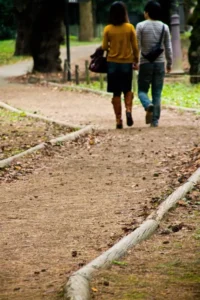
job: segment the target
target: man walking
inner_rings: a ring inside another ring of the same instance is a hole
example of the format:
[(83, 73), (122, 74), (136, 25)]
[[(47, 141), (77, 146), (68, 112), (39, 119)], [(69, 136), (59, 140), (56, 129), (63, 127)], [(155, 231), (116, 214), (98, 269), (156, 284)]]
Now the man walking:
[[(141, 102), (146, 112), (146, 124), (151, 124), (152, 127), (157, 127), (159, 122), (161, 109), (161, 95), (164, 81), (165, 71), (165, 57), (167, 62), (166, 65), (166, 70), (168, 74), (171, 70), (172, 64), (172, 48), (170, 36), (169, 27), (165, 24), (160, 21), (159, 20), (161, 13), (161, 8), (159, 3), (155, 1), (150, 1), (145, 5), (144, 13), (145, 21), (141, 22), (137, 24), (136, 28), (138, 43), (140, 51), (140, 60), (138, 82), (138, 95)], [(164, 51), (161, 50), (157, 58), (156, 58), (148, 54), (155, 54), (153, 49), (159, 46), (160, 41), (160, 49), (164, 49)], [(148, 92), (151, 85), (152, 103), (148, 96)]]

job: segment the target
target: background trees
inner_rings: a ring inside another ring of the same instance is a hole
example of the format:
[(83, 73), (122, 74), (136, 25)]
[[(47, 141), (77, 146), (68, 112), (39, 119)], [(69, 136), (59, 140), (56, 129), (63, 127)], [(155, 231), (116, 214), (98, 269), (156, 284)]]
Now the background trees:
[(55, 2), (52, 0), (14, 0), (15, 14), (16, 17), (17, 33), (15, 55), (25, 55), (30, 54), (33, 58), (34, 63), (33, 70), (44, 72), (51, 72), (60, 71), (61, 69), (60, 50), (59, 52), (60, 45), (63, 39), (62, 32), (62, 25), (64, 18), (64, 0), (60, 0)]
[(14, 8), (13, 10), (15, 15), (16, 25), (16, 40), (15, 55), (30, 55), (31, 53), (31, 48), (30, 46), (32, 30), (32, 4), (30, 0), (25, 1), (21, 0), (14, 0)]
[(91, 0), (86, 2), (81, 2), (79, 5), (79, 12), (80, 10), (79, 18), (79, 22), (80, 24), (79, 29), (80, 27), (79, 34), (79, 40), (82, 41), (88, 41), (92, 40), (93, 37), (94, 39), (94, 32), (93, 21), (92, 6), (92, 2)]
[(190, 38), (191, 44), (189, 50), (188, 57), (189, 55), (190, 71), (190, 75), (192, 75), (190, 78), (191, 83), (199, 83), (200, 81), (200, 30), (199, 32), (200, 26), (200, 0), (198, 0), (197, 4), (194, 10), (194, 12), (190, 20), (190, 23), (193, 27), (192, 32)]
[[(15, 55), (32, 55), (34, 62), (34, 70), (45, 72), (61, 71), (61, 62), (59, 58), (59, 49), (64, 37), (64, 31), (62, 30), (64, 22), (66, 9), (65, 4), (67, 0), (0, 0), (0, 39), (5, 39), (16, 38), (16, 44)], [(84, 41), (93, 39), (94, 34), (95, 23), (107, 24), (108, 20), (108, 13), (111, 3), (115, 0), (86, 0), (87, 2), (81, 2), (85, 0), (78, 0), (82, 3), (73, 4), (69, 2), (68, 9), (68, 17), (70, 24), (79, 24), (79, 40)], [(199, 51), (198, 46), (200, 43), (200, 38), (198, 33), (200, 13), (199, 0), (158, 0), (162, 8), (161, 20), (170, 25), (170, 14), (173, 12), (179, 12), (179, 7), (184, 5), (185, 19), (189, 19), (191, 8), (196, 6), (193, 16), (188, 23), (193, 26), (191, 38), (191, 45), (189, 51), (189, 60), (191, 65), (190, 74), (197, 74), (200, 68), (199, 57)], [(127, 6), (130, 20), (134, 25), (143, 19), (143, 9), (148, 0), (124, 0)], [(194, 83), (199, 79), (190, 79)]]
[[(143, 17), (143, 10), (145, 5), (148, 0), (127, 0), (123, 2), (125, 2), (128, 10), (130, 19), (133, 24), (136, 24), (137, 21), (142, 19)], [(110, 5), (115, 1), (111, 0), (93, 0), (93, 5), (95, 5), (97, 23), (100, 23), (107, 24), (108, 20), (108, 14), (110, 7)]]
[(0, 0), (0, 40), (14, 38), (15, 34), (15, 29), (16, 29), (15, 25), (15, 21), (13, 11), (13, 0)]

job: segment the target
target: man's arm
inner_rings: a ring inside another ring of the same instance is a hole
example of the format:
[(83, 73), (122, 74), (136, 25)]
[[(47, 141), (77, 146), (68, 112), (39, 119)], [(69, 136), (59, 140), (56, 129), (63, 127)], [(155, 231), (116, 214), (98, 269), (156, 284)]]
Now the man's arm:
[(165, 27), (165, 33), (164, 40), (165, 54), (167, 62), (167, 64), (166, 68), (168, 73), (171, 71), (172, 65), (172, 48), (171, 39), (170, 35), (169, 28), (166, 24)]
[(136, 25), (136, 32), (138, 44), (139, 49), (141, 49), (141, 27), (139, 23)]

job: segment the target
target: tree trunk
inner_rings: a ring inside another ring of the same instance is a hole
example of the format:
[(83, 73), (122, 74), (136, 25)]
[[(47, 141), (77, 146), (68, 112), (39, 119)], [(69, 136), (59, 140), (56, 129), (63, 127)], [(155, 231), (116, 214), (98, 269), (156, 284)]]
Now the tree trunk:
[(98, 37), (97, 31), (97, 27), (96, 14), (96, 1), (93, 1), (92, 4), (92, 14), (93, 28), (93, 35), (94, 37)]
[(199, 83), (200, 83), (200, 30), (199, 32), (200, 24), (200, 0), (198, 0), (198, 3), (191, 18), (191, 24), (193, 27), (193, 28), (190, 39), (191, 41), (191, 43), (188, 54), (189, 58), (190, 68), (190, 73), (191, 77), (190, 78), (190, 82), (194, 84)]
[(31, 31), (31, 27), (29, 26), (27, 26), (27, 24), (26, 20), (19, 20), (17, 26), (17, 34), (15, 48), (14, 56), (22, 56), (31, 55), (30, 43)]
[(87, 1), (89, 2), (84, 2), (79, 4), (80, 6), (80, 22), (79, 39), (81, 41), (91, 41), (94, 35), (93, 25), (92, 10), (92, 1)]
[(31, 53), (30, 45), (32, 28), (32, 27), (31, 6), (29, 2), (28, 3), (24, 3), (24, 1), (15, 0), (14, 3), (15, 7), (14, 11), (16, 20), (17, 29), (17, 33), (14, 56), (26, 55), (30, 55)]
[(161, 11), (160, 20), (165, 23), (169, 25), (170, 27), (170, 14), (171, 4), (171, 0), (170, 1), (162, 0), (158, 0), (159, 4), (160, 2), (161, 7)]
[(15, 55), (26, 55), (28, 54), (32, 56), (34, 62), (33, 71), (46, 72), (55, 72), (62, 71), (60, 55), (60, 45), (63, 40), (62, 25), (64, 18), (64, 0), (55, 1), (43, 0), (14, 0), (18, 28), (17, 29), (17, 37), (16, 42)]
[(58, 72), (62, 70), (61, 64), (60, 53), (60, 45), (63, 40), (62, 30), (62, 26), (64, 11), (64, 1), (58, 1), (55, 3), (50, 2), (52, 1), (43, 0), (41, 7), (37, 7), (38, 3), (35, 3), (36, 17), (33, 23), (33, 27), (31, 39), (31, 51), (34, 63), (33, 71), (46, 72)]

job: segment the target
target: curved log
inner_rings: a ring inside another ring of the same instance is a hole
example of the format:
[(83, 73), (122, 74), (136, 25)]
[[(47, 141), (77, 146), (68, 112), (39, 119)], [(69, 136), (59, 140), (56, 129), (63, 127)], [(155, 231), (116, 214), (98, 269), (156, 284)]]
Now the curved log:
[(39, 115), (27, 112), (22, 111), (11, 106), (5, 103), (0, 101), (0, 107), (4, 108), (13, 112), (20, 113), (18, 114), (24, 113), (25, 115), (33, 118), (42, 120), (53, 123), (63, 126), (65, 126), (69, 128), (80, 128), (84, 127), (80, 125), (71, 124), (55, 120), (48, 118), (44, 116)]
[(153, 220), (146, 220), (140, 227), (127, 236), (126, 236), (111, 248), (95, 259), (87, 265), (82, 268), (71, 276), (68, 282), (65, 287), (64, 292), (64, 299), (71, 300), (90, 300), (89, 285), (89, 281), (93, 273), (99, 269), (105, 268), (109, 265), (115, 260), (117, 260), (126, 254), (128, 250), (132, 248), (135, 245), (146, 239), (152, 235), (155, 231), (159, 225), (157, 221)]
[(93, 273), (98, 270), (106, 267), (111, 264), (113, 260), (116, 260), (125, 255), (129, 249), (144, 240), (150, 237), (156, 230), (164, 216), (187, 192), (191, 190), (196, 183), (200, 180), (200, 167), (188, 180), (185, 184), (181, 186), (176, 190), (159, 206), (157, 211), (151, 214), (143, 224), (130, 234), (119, 241), (118, 243), (91, 262), (72, 275), (69, 280), (64, 289), (64, 298), (68, 300), (90, 300), (89, 285), (89, 281)]

